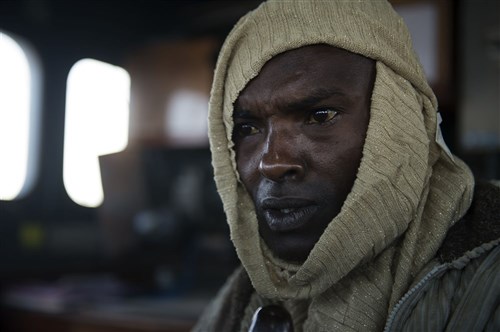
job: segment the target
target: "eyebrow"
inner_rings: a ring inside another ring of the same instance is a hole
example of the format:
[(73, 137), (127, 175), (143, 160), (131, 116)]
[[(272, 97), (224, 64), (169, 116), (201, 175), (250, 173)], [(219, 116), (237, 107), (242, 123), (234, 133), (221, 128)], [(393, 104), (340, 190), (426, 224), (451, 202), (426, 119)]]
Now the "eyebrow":
[(242, 109), (238, 107), (240, 106), (236, 105), (233, 112), (233, 118), (244, 119), (253, 119), (256, 117), (250, 111), (243, 109)]
[[(344, 95), (346, 94), (337, 89), (333, 89), (320, 87), (316, 89), (306, 92), (308, 93), (304, 96), (293, 97), (293, 100), (288, 101), (281, 106), (286, 111), (290, 111), (313, 107), (324, 100), (333, 96), (334, 95)], [(242, 107), (237, 103), (236, 103), (233, 114), (233, 118), (248, 119), (254, 119), (255, 117), (254, 113), (251, 111)]]
[(286, 103), (284, 107), (287, 110), (294, 110), (308, 108), (318, 104), (324, 100), (333, 96), (334, 95), (345, 95), (340, 90), (334, 89), (322, 88), (318, 88), (307, 93), (306, 97), (299, 97)]

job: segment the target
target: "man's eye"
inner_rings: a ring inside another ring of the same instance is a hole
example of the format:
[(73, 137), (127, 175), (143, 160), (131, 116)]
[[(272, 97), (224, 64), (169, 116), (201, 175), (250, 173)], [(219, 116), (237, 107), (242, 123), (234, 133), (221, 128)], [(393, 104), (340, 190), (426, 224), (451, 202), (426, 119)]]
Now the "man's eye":
[(250, 136), (258, 133), (259, 132), (258, 128), (252, 125), (248, 124), (237, 124), (236, 126), (235, 124), (234, 132), (235, 136), (242, 137)]
[(310, 124), (319, 124), (327, 122), (331, 120), (337, 115), (337, 111), (335, 111), (331, 109), (325, 108), (326, 109), (321, 109), (315, 110), (311, 112), (309, 118), (307, 119), (307, 123)]

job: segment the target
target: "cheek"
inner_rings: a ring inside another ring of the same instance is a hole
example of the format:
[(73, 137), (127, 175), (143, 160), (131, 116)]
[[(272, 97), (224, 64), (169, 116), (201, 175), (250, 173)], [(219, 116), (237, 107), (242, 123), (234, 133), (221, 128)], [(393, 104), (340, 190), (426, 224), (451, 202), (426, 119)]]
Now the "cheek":
[(258, 185), (259, 173), (258, 169), (259, 161), (255, 152), (249, 149), (237, 148), (236, 151), (236, 158), (237, 170), (241, 180), (246, 188), (249, 192), (253, 192), (256, 186)]
[(360, 135), (361, 136), (351, 136), (343, 138), (338, 138), (323, 146), (317, 146), (310, 155), (315, 160), (309, 163), (312, 167), (316, 166), (318, 174), (323, 174), (330, 179), (330, 181), (337, 185), (342, 184), (342, 186), (351, 186), (356, 176), (362, 156), (362, 154), (364, 143), (364, 136)]

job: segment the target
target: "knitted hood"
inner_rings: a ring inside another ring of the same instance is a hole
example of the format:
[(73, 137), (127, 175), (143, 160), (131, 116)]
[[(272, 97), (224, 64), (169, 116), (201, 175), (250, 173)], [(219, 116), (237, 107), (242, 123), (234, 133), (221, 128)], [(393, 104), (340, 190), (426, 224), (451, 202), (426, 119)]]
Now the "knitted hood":
[[(345, 325), (355, 328), (381, 328), (388, 311), (407, 289), (415, 276), (436, 253), (449, 227), (465, 213), (472, 199), (473, 178), (467, 166), (444, 147), (439, 131), (436, 99), (426, 80), (420, 64), (413, 50), (409, 34), (402, 20), (385, 1), (284, 0), (266, 2), (240, 20), (227, 38), (219, 56), (210, 99), (209, 130), (216, 184), (224, 205), (233, 241), (240, 259), (260, 297), (273, 301), (288, 302), (302, 299), (311, 303), (306, 325), (310, 330)], [(255, 210), (251, 198), (239, 179), (231, 137), (233, 104), (247, 83), (256, 76), (269, 59), (285, 51), (312, 44), (329, 44), (376, 60), (376, 76), (372, 97), (370, 121), (357, 178), (340, 212), (330, 223), (306, 260), (300, 265), (284, 262), (273, 256), (260, 238)]]

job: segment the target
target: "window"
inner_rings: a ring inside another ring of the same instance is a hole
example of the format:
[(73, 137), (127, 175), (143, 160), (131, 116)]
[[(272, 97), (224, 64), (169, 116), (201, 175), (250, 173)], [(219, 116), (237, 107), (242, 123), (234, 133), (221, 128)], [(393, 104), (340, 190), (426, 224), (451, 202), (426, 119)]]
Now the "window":
[(0, 31), (0, 200), (12, 200), (22, 197), (32, 188), (37, 170), (36, 156), (38, 148), (36, 144), (38, 140), (37, 134), (38, 122), (38, 113), (39, 75), (36, 57), (27, 45), (16, 38)]
[(128, 142), (130, 78), (127, 72), (122, 68), (92, 59), (82, 59), (75, 64), (70, 71), (67, 83), (63, 175), (64, 184), (68, 194), (72, 200), (83, 206), (90, 207), (98, 207), (104, 199), (98, 157), (102, 155), (118, 152), (124, 150)]

